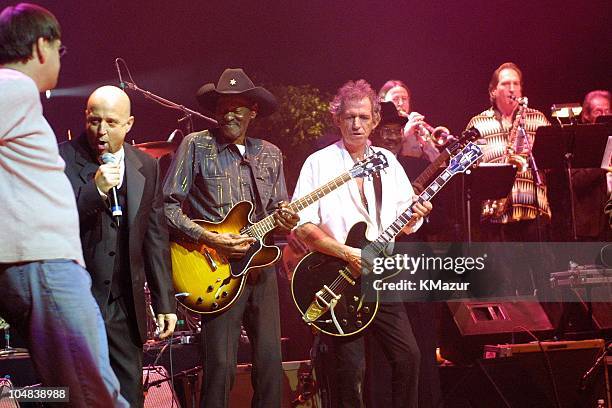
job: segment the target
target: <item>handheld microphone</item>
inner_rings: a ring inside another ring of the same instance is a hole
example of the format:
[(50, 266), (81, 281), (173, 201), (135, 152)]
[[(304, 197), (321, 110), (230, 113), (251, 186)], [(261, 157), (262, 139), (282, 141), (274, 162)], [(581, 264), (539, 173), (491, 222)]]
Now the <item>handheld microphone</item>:
[[(119, 203), (117, 196), (117, 191), (116, 187), (112, 187), (110, 191), (109, 197), (111, 205), (111, 211), (118, 227), (120, 224), (120, 220), (123, 214), (122, 209)], [(104, 153), (101, 157), (102, 162), (105, 164), (115, 164), (116, 160), (115, 156), (110, 153)]]

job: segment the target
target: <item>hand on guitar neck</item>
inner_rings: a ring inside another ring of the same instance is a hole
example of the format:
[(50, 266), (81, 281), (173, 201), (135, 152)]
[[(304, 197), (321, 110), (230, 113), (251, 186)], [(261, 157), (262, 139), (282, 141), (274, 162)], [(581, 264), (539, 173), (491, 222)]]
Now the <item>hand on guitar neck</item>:
[(239, 258), (245, 255), (251, 245), (256, 242), (256, 239), (245, 235), (230, 233), (219, 233), (208, 231), (202, 228), (202, 234), (200, 238), (201, 243), (212, 248), (227, 258)]
[(411, 208), (413, 212), (412, 216), (406, 227), (401, 231), (408, 235), (413, 232), (415, 226), (419, 220), (428, 216), (432, 209), (432, 204), (428, 201), (423, 201), (421, 202), (417, 201), (419, 197), (417, 196), (413, 196), (414, 205)]
[(278, 208), (273, 214), (275, 222), (277, 226), (277, 230), (287, 233), (291, 232), (292, 229), (296, 227), (296, 226), (299, 221), (299, 216), (294, 212), (290, 208), (288, 203), (283, 201), (279, 203)]

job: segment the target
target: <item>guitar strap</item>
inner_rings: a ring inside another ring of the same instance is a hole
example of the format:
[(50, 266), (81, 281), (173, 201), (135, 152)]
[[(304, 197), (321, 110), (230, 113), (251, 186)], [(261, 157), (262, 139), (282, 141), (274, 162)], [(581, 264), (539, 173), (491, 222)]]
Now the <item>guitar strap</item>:
[(373, 185), (375, 194), (376, 212), (376, 219), (379, 231), (381, 234), (383, 229), (381, 222), (381, 216), (382, 194), (382, 186), (381, 177), (379, 173), (373, 174)]

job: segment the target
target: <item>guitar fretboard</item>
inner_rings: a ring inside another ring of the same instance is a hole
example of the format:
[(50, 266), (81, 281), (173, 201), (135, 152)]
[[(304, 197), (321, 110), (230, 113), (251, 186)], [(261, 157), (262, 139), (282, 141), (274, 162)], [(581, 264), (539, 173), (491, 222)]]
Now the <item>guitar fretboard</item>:
[[(385, 249), (386, 245), (394, 239), (410, 221), (413, 214), (411, 207), (403, 213), (387, 228), (381, 233), (375, 241), (373, 241), (364, 249), (370, 257), (378, 256)], [(431, 200), (443, 187), (452, 177), (454, 174), (447, 169), (445, 169), (418, 197), (417, 202), (422, 203)]]
[[(351, 174), (348, 171), (337, 177), (303, 197), (292, 202), (287, 207), (296, 213), (317, 201), (324, 196), (330, 193), (347, 182), (352, 178)], [(267, 234), (275, 228), (276, 224), (273, 215), (268, 215), (268, 216), (256, 223), (245, 229), (243, 233), (251, 237), (262, 239)]]

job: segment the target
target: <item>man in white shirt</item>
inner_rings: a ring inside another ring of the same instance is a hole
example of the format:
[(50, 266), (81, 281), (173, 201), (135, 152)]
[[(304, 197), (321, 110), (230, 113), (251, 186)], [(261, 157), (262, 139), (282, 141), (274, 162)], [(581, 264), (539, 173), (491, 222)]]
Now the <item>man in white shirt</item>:
[[(348, 246), (344, 244), (350, 229), (356, 222), (365, 221), (368, 225), (368, 239), (372, 240), (413, 204), (414, 193), (406, 174), (394, 155), (386, 149), (371, 147), (368, 138), (380, 120), (380, 104), (375, 93), (365, 80), (350, 81), (340, 88), (331, 105), (331, 110), (335, 123), (339, 128), (342, 136), (341, 140), (311, 155), (303, 164), (293, 197), (301, 197), (330, 180), (336, 175), (351, 168), (354, 163), (376, 151), (383, 152), (390, 166), (381, 173), (382, 202), (377, 206), (374, 180), (354, 179), (300, 212), (300, 221), (296, 233), (310, 248), (346, 261), (355, 277), (361, 273), (361, 249)], [(416, 407), (418, 402), (418, 372), (420, 356), (409, 321), (402, 302), (381, 304), (377, 316), (371, 326), (365, 332), (382, 338), (386, 354), (392, 367), (392, 396), (394, 407)], [(365, 349), (363, 336), (355, 335), (350, 337), (333, 338), (337, 358), (336, 383), (338, 407), (363, 407), (362, 386), (365, 363)], [(411, 206), (416, 217), (404, 228), (406, 233), (414, 232), (431, 209), (429, 201)]]
[(128, 405), (119, 394), (119, 384), (109, 365), (107, 341), (100, 312), (91, 293), (91, 280), (85, 268), (80, 244), (77, 208), (68, 180), (64, 174), (64, 161), (60, 158), (54, 134), (44, 117), (38, 93), (56, 87), (63, 52), (59, 23), (49, 11), (36, 5), (22, 3), (5, 9), (0, 14), (0, 147), (0, 195), (3, 199), (0, 216), (3, 221), (0, 231), (0, 315), (27, 340), (29, 352), (38, 375), (45, 387), (68, 387), (67, 401), (74, 407), (122, 407)]

